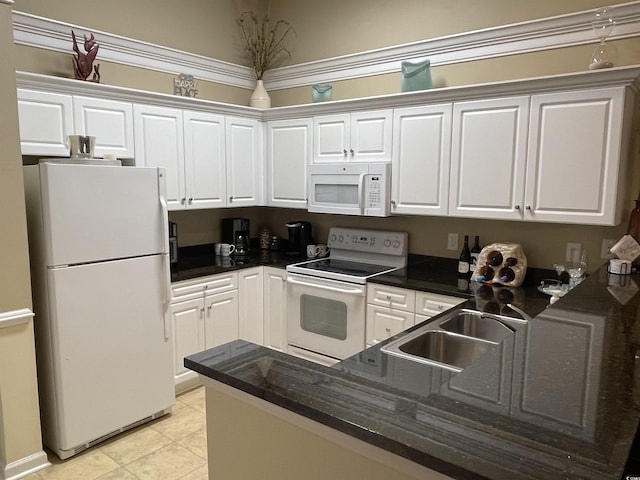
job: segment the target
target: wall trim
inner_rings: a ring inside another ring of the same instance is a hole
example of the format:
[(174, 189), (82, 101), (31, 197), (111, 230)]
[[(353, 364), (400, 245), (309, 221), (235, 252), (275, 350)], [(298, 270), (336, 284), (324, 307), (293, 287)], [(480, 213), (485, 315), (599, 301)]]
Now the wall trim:
[[(301, 64), (273, 69), (265, 73), (265, 85), (272, 90), (361, 77), (399, 72), (402, 61), (409, 60), (430, 59), (432, 66), (451, 64), (586, 44), (596, 44), (596, 39), (591, 26), (593, 10), (563, 15), (447, 36)], [(610, 7), (615, 10), (616, 25), (610, 39), (621, 39), (640, 35), (640, 0)], [(585, 70), (589, 59), (585, 57)]]
[(29, 322), (34, 315), (34, 313), (29, 309), (25, 308), (23, 309), (16, 310), (5, 312), (0, 312), (0, 329), (10, 327), (21, 324)]
[(4, 4), (13, 5), (15, 3), (14, 0), (0, 0), (0, 4)]
[(21, 12), (13, 10), (13, 31), (15, 43), (64, 53), (72, 54), (71, 30), (73, 29), (77, 36), (92, 33), (97, 37), (100, 48), (98, 60), (110, 61), (135, 67), (144, 68), (176, 75), (182, 73), (191, 74), (200, 79), (222, 84), (245, 88), (253, 88), (255, 84), (255, 76), (251, 68), (230, 63), (118, 35), (73, 24)]
[(4, 472), (4, 478), (7, 480), (17, 480), (31, 474), (50, 466), (51, 464), (48, 460), (47, 455), (42, 449), (41, 451), (8, 464), (4, 468), (0, 473)]
[[(593, 10), (585, 11), (447, 36), (274, 69), (265, 73), (265, 85), (270, 91), (334, 81), (398, 72), (402, 61), (430, 58), (433, 66), (451, 64), (586, 44), (595, 44), (596, 40), (591, 27)], [(71, 54), (70, 32), (72, 28), (79, 33), (93, 33), (98, 37), (100, 45), (100, 59), (173, 74), (186, 73), (203, 80), (252, 90), (255, 84), (254, 74), (251, 68), (182, 51), (76, 25), (13, 10), (14, 43)], [(616, 26), (613, 31), (612, 40), (640, 36), (640, 0), (615, 5)]]

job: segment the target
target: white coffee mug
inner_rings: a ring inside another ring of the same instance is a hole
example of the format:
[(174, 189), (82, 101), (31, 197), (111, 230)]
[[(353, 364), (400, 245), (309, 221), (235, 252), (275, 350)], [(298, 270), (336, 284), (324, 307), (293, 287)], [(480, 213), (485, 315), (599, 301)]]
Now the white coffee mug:
[(235, 246), (232, 244), (223, 243), (222, 245), (221, 243), (221, 253), (220, 251), (221, 256), (226, 257), (227, 257), (235, 251)]
[(222, 243), (215, 243), (214, 246), (214, 252), (216, 256), (220, 256), (221, 254), (221, 249)]
[(317, 245), (311, 244), (313, 245), (307, 245), (307, 249), (306, 250), (307, 254), (307, 258), (315, 258), (318, 254), (318, 249)]
[(608, 272), (612, 274), (624, 275), (631, 274), (632, 262), (628, 260), (622, 259), (611, 259), (609, 262)]
[(326, 256), (328, 253), (328, 248), (326, 244), (318, 244), (317, 247), (317, 256), (321, 258)]

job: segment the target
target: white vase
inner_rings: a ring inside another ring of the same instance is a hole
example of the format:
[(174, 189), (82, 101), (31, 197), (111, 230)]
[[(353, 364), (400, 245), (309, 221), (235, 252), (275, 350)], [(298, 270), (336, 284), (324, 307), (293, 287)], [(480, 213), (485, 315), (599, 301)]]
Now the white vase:
[(270, 108), (271, 104), (271, 100), (263, 84), (263, 80), (257, 80), (257, 84), (255, 89), (250, 98), (250, 106), (258, 108)]

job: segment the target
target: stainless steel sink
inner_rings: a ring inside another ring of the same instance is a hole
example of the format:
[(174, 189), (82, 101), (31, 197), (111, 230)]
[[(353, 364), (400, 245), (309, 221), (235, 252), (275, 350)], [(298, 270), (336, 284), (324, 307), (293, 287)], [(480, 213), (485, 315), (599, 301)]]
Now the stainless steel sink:
[(419, 362), (458, 372), (472, 364), (485, 353), (495, 347), (503, 340), (514, 333), (518, 326), (526, 324), (525, 320), (499, 315), (487, 314), (478, 311), (466, 309), (458, 309), (446, 315), (437, 322), (430, 323), (391, 342), (381, 348), (382, 352)]
[(516, 323), (522, 323), (522, 321), (508, 317), (485, 313), (473, 310), (464, 309), (457, 312), (457, 314), (439, 323), (439, 327), (446, 331), (476, 338), (497, 342), (501, 341), (513, 333), (516, 328)]

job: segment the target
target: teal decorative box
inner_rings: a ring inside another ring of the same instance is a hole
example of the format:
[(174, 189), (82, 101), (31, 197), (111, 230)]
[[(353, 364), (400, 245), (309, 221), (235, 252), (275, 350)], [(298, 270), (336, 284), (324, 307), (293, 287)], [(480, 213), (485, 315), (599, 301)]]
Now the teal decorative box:
[(401, 92), (408, 92), (428, 89), (432, 88), (432, 82), (430, 64), (430, 60), (426, 60), (419, 62), (415, 62), (403, 61), (401, 65)]
[(317, 102), (332, 101), (332, 85), (328, 84), (316, 84), (312, 86), (312, 99), (314, 103)]

